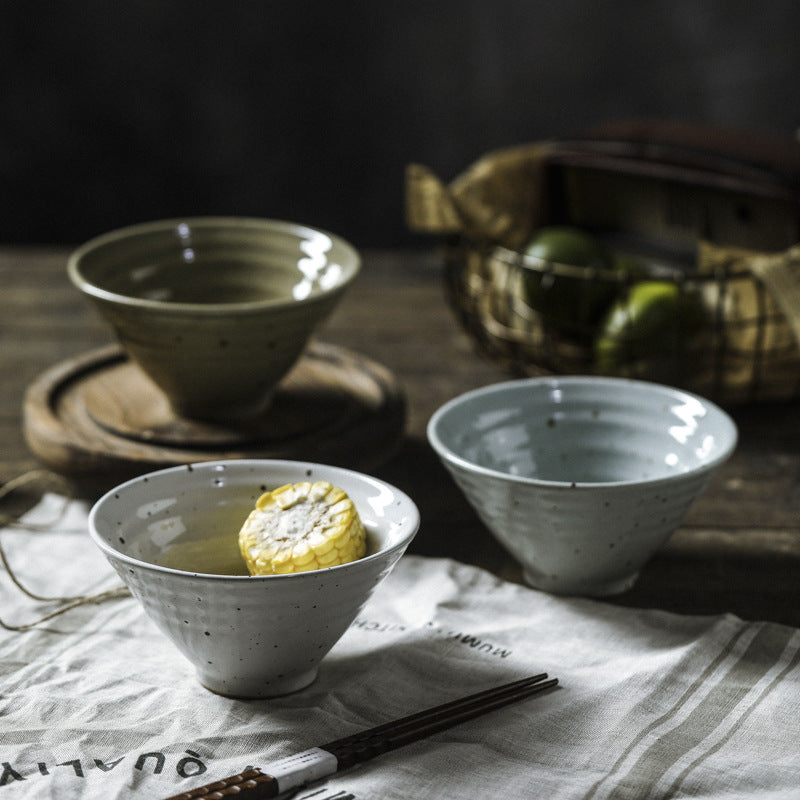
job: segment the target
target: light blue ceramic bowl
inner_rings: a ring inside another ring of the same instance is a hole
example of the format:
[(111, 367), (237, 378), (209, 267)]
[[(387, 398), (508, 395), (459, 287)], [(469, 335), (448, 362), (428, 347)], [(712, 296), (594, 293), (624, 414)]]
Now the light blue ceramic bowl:
[(680, 524), (713, 473), (734, 452), (738, 430), (729, 416), (715, 404), (695, 395), (659, 384), (612, 378), (569, 376), (515, 380), (472, 391), (448, 402), (433, 415), (428, 426), (428, 440), (483, 522), (524, 568), (524, 578), (531, 586), (555, 593), (602, 596), (622, 592), (633, 585), (642, 566)]

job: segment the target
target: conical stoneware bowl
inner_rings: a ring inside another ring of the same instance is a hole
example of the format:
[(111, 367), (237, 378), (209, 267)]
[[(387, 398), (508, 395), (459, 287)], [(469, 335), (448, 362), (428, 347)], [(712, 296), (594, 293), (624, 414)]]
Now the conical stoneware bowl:
[(570, 376), (516, 380), (478, 389), (449, 401), (432, 416), (428, 426), (428, 439), (466, 498), (492, 533), (521, 564), (526, 582), (551, 593), (600, 596), (621, 593), (633, 585), (643, 565), (677, 528), (713, 473), (731, 456), (737, 441), (737, 426), (723, 410), (699, 396), (653, 383), (611, 378)]
[(222, 421), (246, 419), (259, 415), (267, 408), (278, 384), (298, 360), (316, 328), (327, 318), (360, 270), (360, 255), (351, 245), (333, 234), (293, 223), (274, 220), (228, 217), (202, 217), (151, 222), (114, 231), (89, 241), (70, 254), (67, 271), (74, 285), (89, 299), (112, 328), (127, 353), (165, 394), (177, 415), (189, 418)]
[[(212, 691), (231, 697), (264, 698), (299, 690), (313, 681), (323, 658), (345, 632), (377, 586), (392, 569), (418, 531), (419, 515), (414, 502), (398, 489), (378, 479), (352, 471), (313, 463), (270, 460), (233, 460), (169, 468), (133, 479), (108, 492), (93, 507), (89, 516), (89, 533), (155, 624), (194, 666), (200, 682)], [(368, 553), (357, 561), (323, 569), (284, 575), (249, 576), (238, 550), (238, 531), (260, 495), (264, 492), (290, 482), (326, 480), (349, 494), (367, 530)]]

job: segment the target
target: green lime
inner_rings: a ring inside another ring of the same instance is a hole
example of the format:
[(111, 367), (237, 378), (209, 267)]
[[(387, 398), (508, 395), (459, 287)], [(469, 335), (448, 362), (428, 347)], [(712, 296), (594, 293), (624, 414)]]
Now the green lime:
[(568, 226), (540, 228), (523, 249), (524, 254), (541, 260), (555, 266), (541, 268), (527, 267), (523, 276), (527, 303), (541, 315), (544, 325), (560, 335), (575, 339), (591, 338), (597, 325), (618, 293), (618, 282), (590, 274), (559, 274), (558, 265), (609, 270), (615, 266), (612, 255), (596, 237), (584, 230)]
[(642, 281), (632, 286), (627, 297), (619, 299), (609, 311), (595, 344), (595, 358), (597, 367), (602, 371), (612, 371), (627, 363), (644, 359), (656, 361), (675, 357), (704, 326), (706, 314), (698, 292), (684, 290), (677, 283), (666, 281)]
[(609, 267), (612, 258), (601, 241), (585, 230), (569, 226), (554, 226), (539, 229), (533, 236), (524, 249), (526, 255), (551, 262), (579, 266)]

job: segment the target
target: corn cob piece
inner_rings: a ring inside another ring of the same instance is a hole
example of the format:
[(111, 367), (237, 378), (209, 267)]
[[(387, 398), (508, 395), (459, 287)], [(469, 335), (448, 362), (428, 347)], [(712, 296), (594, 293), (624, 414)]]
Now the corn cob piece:
[(326, 481), (316, 481), (285, 485), (262, 495), (239, 532), (239, 548), (250, 573), (254, 575), (283, 574), (313, 570), (354, 561), (366, 554), (366, 540), (365, 529), (354, 505), (345, 492)]

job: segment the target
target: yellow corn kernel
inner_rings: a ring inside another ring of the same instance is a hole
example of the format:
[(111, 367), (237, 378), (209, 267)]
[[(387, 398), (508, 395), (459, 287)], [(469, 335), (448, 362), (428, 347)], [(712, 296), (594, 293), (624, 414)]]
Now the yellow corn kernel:
[(345, 492), (326, 481), (286, 484), (260, 496), (239, 533), (239, 548), (250, 573), (255, 575), (282, 574), (324, 568), (359, 559), (366, 554), (366, 536), (363, 524), (354, 505)]
[(311, 563), (315, 558), (315, 554), (305, 542), (297, 545), (293, 548), (293, 562), (296, 567), (307, 565)]
[(313, 538), (309, 536), (309, 545), (316, 555), (321, 556), (335, 548), (335, 544), (332, 538), (327, 535), (325, 531), (320, 531), (313, 534)]

